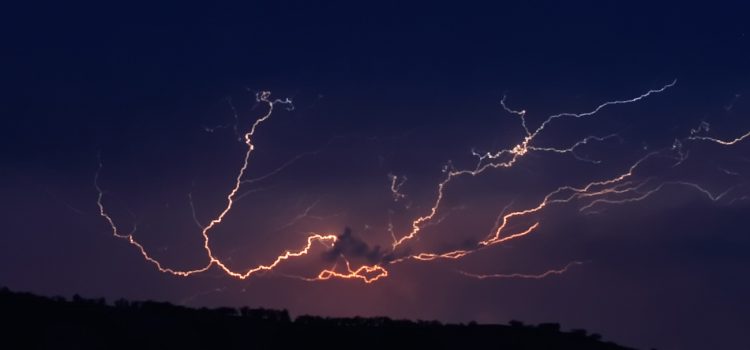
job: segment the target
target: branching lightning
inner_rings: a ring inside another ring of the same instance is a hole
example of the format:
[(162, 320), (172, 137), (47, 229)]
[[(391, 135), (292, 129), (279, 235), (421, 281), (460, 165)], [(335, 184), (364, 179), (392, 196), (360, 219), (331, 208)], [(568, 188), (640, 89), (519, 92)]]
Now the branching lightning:
[[(115, 237), (127, 240), (130, 244), (138, 248), (143, 258), (157, 266), (159, 271), (179, 276), (187, 276), (206, 271), (215, 265), (222, 269), (226, 273), (233, 277), (244, 279), (256, 273), (271, 270), (284, 261), (295, 257), (299, 257), (308, 254), (314, 242), (333, 244), (338, 238), (334, 235), (327, 235), (313, 234), (308, 237), (306, 246), (297, 251), (287, 251), (277, 257), (271, 264), (261, 265), (248, 269), (243, 272), (238, 272), (231, 269), (222, 261), (216, 257), (211, 250), (209, 233), (214, 227), (222, 222), (224, 218), (231, 210), (249, 164), (250, 155), (255, 149), (252, 139), (261, 124), (270, 118), (276, 105), (285, 105), (290, 109), (294, 108), (290, 99), (280, 99), (270, 100), (270, 92), (265, 92), (256, 93), (256, 100), (268, 104), (268, 111), (254, 122), (250, 130), (243, 135), (247, 148), (242, 165), (235, 180), (235, 184), (226, 198), (226, 205), (220, 213), (205, 226), (196, 220), (196, 224), (202, 227), (201, 233), (204, 239), (204, 247), (209, 260), (207, 264), (201, 268), (190, 270), (179, 270), (163, 267), (161, 263), (149, 255), (143, 246), (135, 240), (133, 233), (127, 234), (120, 233), (113, 219), (107, 212), (103, 204), (104, 193), (99, 184), (99, 174), (103, 165), (100, 160), (99, 169), (95, 176), (95, 186), (98, 192), (97, 202), (100, 214), (109, 224)], [(190, 198), (192, 207), (192, 195)]]
[[(466, 175), (477, 176), (489, 169), (504, 168), (510, 168), (521, 158), (531, 151), (537, 150), (532, 144), (536, 137), (553, 121), (560, 118), (581, 118), (593, 116), (607, 106), (632, 103), (642, 100), (654, 94), (662, 92), (676, 84), (676, 80), (658, 89), (652, 89), (637, 97), (625, 100), (609, 101), (601, 104), (591, 111), (583, 113), (562, 113), (553, 115), (544, 120), (538, 128), (531, 132), (527, 126), (525, 110), (517, 111), (511, 109), (506, 106), (505, 97), (501, 100), (501, 104), (506, 111), (520, 117), (522, 126), (526, 135), (521, 142), (509, 148), (483, 154), (473, 153), (478, 159), (475, 169), (455, 170), (450, 162), (442, 170), (447, 174), (442, 182), (438, 183), (437, 197), (428, 215), (419, 217), (413, 221), (411, 231), (394, 242), (393, 247), (394, 249), (417, 236), (420, 232), (423, 224), (434, 218), (443, 199), (445, 189), (453, 179)], [(567, 149), (557, 150), (561, 153), (572, 152), (578, 145), (586, 143), (592, 137), (587, 137)], [(547, 205), (543, 203), (537, 211)]]
[[(669, 186), (690, 188), (704, 195), (713, 202), (725, 199), (735, 188), (731, 187), (717, 194), (694, 182), (673, 180), (657, 182), (654, 177), (639, 176), (643, 165), (661, 158), (675, 160), (673, 167), (677, 167), (687, 159), (688, 153), (682, 149), (686, 141), (706, 141), (725, 146), (733, 146), (750, 137), (750, 131), (730, 141), (701, 135), (709, 131), (709, 125), (704, 122), (690, 132), (688, 137), (676, 140), (671, 148), (649, 152), (612, 177), (574, 185), (563, 185), (547, 193), (534, 205), (518, 210), (511, 210), (513, 202), (507, 204), (499, 214), (495, 223), (485, 237), (469, 247), (441, 252), (420, 251), (405, 246), (423, 236), (425, 228), (440, 224), (445, 216), (444, 202), (448, 189), (454, 180), (461, 177), (475, 177), (491, 170), (511, 168), (531, 152), (569, 154), (577, 160), (598, 165), (603, 160), (586, 158), (578, 152), (578, 148), (613, 139), (623, 140), (617, 133), (601, 136), (589, 135), (568, 146), (541, 146), (536, 143), (538, 136), (553, 126), (556, 120), (569, 118), (576, 119), (594, 117), (607, 107), (635, 103), (665, 91), (676, 84), (676, 80), (629, 99), (607, 101), (584, 113), (562, 113), (549, 116), (534, 129), (528, 127), (527, 110), (515, 110), (507, 106), (505, 95), (500, 102), (504, 111), (519, 118), (523, 135), (519, 142), (507, 148), (483, 153), (472, 151), (477, 163), (469, 169), (456, 169), (450, 160), (443, 168), (443, 177), (436, 187), (434, 200), (426, 213), (411, 220), (408, 231), (399, 235), (394, 227), (390, 211), (387, 234), (392, 240), (390, 251), (376, 262), (355, 266), (351, 257), (340, 254), (332, 266), (311, 277), (294, 276), (279, 271), (279, 275), (310, 281), (323, 281), (333, 279), (351, 279), (372, 283), (389, 276), (389, 266), (409, 261), (457, 260), (484, 249), (524, 237), (536, 231), (543, 221), (536, 215), (552, 205), (575, 204), (582, 213), (593, 213), (598, 207), (642, 201)], [(234, 179), (234, 184), (225, 199), (225, 207), (204, 225), (197, 218), (191, 194), (189, 198), (194, 221), (200, 230), (207, 262), (199, 268), (182, 270), (165, 267), (136, 240), (133, 232), (125, 234), (120, 231), (103, 204), (105, 195), (99, 183), (102, 162), (95, 175), (94, 184), (98, 193), (97, 202), (100, 216), (109, 224), (113, 235), (136, 247), (145, 260), (156, 266), (159, 271), (183, 277), (203, 272), (215, 267), (234, 278), (245, 279), (262, 272), (274, 271), (285, 261), (309, 255), (316, 244), (331, 252), (340, 241), (338, 236), (328, 233), (309, 233), (303, 246), (294, 250), (286, 250), (268, 263), (240, 270), (233, 269), (215, 255), (211, 247), (211, 234), (213, 229), (222, 223), (238, 200), (252, 191), (240, 193), (242, 185), (261, 181), (282, 171), (303, 157), (315, 154), (320, 151), (303, 153), (287, 161), (267, 174), (253, 178), (245, 178), (251, 155), (256, 148), (253, 139), (258, 128), (271, 117), (276, 106), (293, 109), (292, 101), (288, 99), (271, 99), (270, 92), (256, 93), (257, 102), (267, 105), (268, 111), (259, 117), (242, 137), (246, 150), (242, 163)], [(539, 279), (562, 274), (583, 262), (574, 261), (559, 269), (552, 269), (539, 274), (508, 273), (504, 274), (477, 274), (459, 271), (464, 276), (481, 279), (506, 278)], [(407, 197), (401, 189), (407, 180), (406, 176), (388, 174), (389, 188), (393, 201), (397, 202)], [(303, 213), (292, 219), (290, 226), (308, 216), (317, 201), (307, 207)], [(742, 196), (730, 200), (729, 204), (748, 197)], [(233, 105), (234, 119), (239, 120)]]

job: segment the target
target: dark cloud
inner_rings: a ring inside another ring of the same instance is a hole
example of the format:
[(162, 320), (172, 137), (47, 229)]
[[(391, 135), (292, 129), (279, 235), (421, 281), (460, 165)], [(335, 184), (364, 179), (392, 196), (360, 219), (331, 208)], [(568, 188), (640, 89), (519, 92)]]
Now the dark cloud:
[(339, 235), (337, 241), (332, 248), (323, 254), (323, 258), (328, 261), (334, 261), (342, 255), (348, 259), (357, 259), (357, 258), (366, 260), (368, 263), (373, 264), (383, 261), (386, 256), (379, 245), (372, 246), (353, 234), (351, 229), (347, 227), (341, 235)]

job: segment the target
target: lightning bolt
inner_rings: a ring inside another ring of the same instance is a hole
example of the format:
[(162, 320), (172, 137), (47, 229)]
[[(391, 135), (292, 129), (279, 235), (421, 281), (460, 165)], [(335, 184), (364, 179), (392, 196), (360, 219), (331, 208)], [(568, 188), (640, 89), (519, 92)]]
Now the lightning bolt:
[(510, 278), (517, 279), (515, 278), (526, 279), (543, 279), (550, 276), (555, 275), (560, 275), (567, 272), (571, 267), (581, 265), (584, 263), (577, 260), (569, 263), (563, 267), (559, 269), (551, 269), (539, 274), (525, 274), (521, 273), (499, 274), (476, 274), (458, 270), (458, 274), (459, 273), (465, 276), (474, 278), (482, 280), (483, 279), (506, 279)]
[(581, 156), (576, 152), (576, 148), (587, 144), (592, 141), (596, 141), (601, 142), (614, 138), (619, 138), (619, 135), (615, 134), (611, 134), (602, 137), (594, 136), (589, 136), (583, 139), (578, 141), (570, 147), (564, 149), (551, 147), (543, 147), (529, 146), (528, 149), (532, 151), (546, 152), (550, 152), (562, 154), (571, 154), (576, 159), (581, 161), (588, 162), (595, 164), (602, 163), (598, 160), (592, 160)]
[(731, 146), (736, 144), (750, 137), (750, 132), (748, 132), (732, 140), (723, 140), (711, 137), (701, 136), (692, 136), (688, 138), (691, 140), (709, 141), (711, 142), (726, 146)]
[[(204, 267), (191, 270), (178, 270), (166, 267), (148, 253), (143, 245), (135, 240), (133, 233), (122, 234), (103, 205), (104, 192), (99, 183), (99, 177), (103, 164), (100, 158), (99, 167), (95, 175), (94, 184), (98, 193), (97, 202), (100, 216), (108, 223), (114, 236), (125, 240), (138, 249), (145, 260), (155, 265), (159, 271), (173, 275), (185, 277), (206, 271), (215, 265), (229, 276), (241, 279), (245, 279), (257, 273), (270, 271), (286, 260), (307, 255), (316, 241), (329, 248), (337, 241), (337, 235), (312, 233), (308, 236), (306, 245), (301, 249), (294, 251), (288, 250), (275, 258), (271, 263), (248, 268), (244, 272), (232, 270), (221, 260), (214, 255), (210, 245), (210, 231), (224, 220), (225, 216), (230, 212), (235, 202), (249, 164), (250, 156), (255, 149), (253, 138), (260, 125), (271, 117), (277, 104), (286, 106), (290, 110), (294, 108), (291, 99), (270, 99), (270, 92), (263, 91), (256, 94), (256, 102), (267, 104), (268, 108), (267, 112), (255, 121), (248, 132), (244, 134), (244, 142), (247, 147), (242, 164), (235, 179), (234, 185), (226, 197), (226, 204), (223, 210), (205, 226), (194, 217), (196, 223), (201, 229), (201, 234), (204, 240), (203, 246), (209, 260)], [(371, 266), (364, 265), (353, 270), (347, 259), (346, 263), (347, 271), (343, 273), (332, 270), (322, 270), (317, 279), (323, 280), (334, 277), (349, 279), (360, 279), (367, 283), (371, 283), (380, 278), (387, 276), (387, 271), (382, 267), (377, 265)], [(282, 170), (297, 159), (293, 159), (262, 178), (266, 178)], [(194, 207), (192, 203), (192, 194), (189, 198), (194, 212)]]
[(311, 280), (316, 281), (321, 281), (328, 280), (332, 278), (353, 279), (358, 279), (368, 284), (388, 276), (388, 270), (379, 265), (362, 265), (356, 269), (352, 269), (350, 262), (343, 257), (341, 258), (345, 260), (346, 272), (338, 272), (334, 269), (328, 269), (321, 271), (317, 277)]
[[(438, 184), (437, 196), (428, 214), (417, 218), (412, 223), (411, 231), (394, 242), (392, 246), (394, 250), (406, 242), (416, 237), (420, 232), (424, 223), (433, 219), (437, 213), (443, 199), (445, 189), (453, 179), (466, 175), (477, 176), (489, 169), (504, 168), (510, 168), (522, 157), (530, 151), (538, 150), (531, 144), (541, 132), (556, 119), (565, 118), (581, 118), (593, 116), (606, 107), (614, 105), (628, 104), (640, 101), (654, 94), (662, 92), (675, 85), (676, 79), (660, 88), (650, 90), (645, 93), (630, 99), (604, 102), (592, 110), (584, 113), (563, 113), (552, 115), (542, 122), (540, 126), (532, 132), (527, 127), (525, 110), (517, 111), (508, 108), (505, 102), (505, 97), (501, 100), (501, 104), (506, 111), (519, 117), (526, 135), (521, 142), (510, 148), (500, 150), (494, 153), (488, 152), (484, 154), (473, 153), (478, 159), (475, 169), (459, 170), (453, 169), (451, 162), (442, 169), (447, 174), (444, 180)], [(558, 150), (558, 154), (572, 152), (577, 146), (587, 143), (593, 137), (588, 137), (580, 141), (568, 149)], [(510, 158), (503, 161), (496, 161), (505, 156)]]
[(100, 159), (98, 170), (95, 175), (94, 182), (95, 187), (98, 193), (97, 200), (97, 204), (100, 216), (106, 220), (112, 231), (112, 233), (116, 238), (123, 239), (131, 245), (137, 248), (142, 256), (146, 261), (155, 265), (160, 272), (186, 277), (196, 273), (207, 271), (211, 267), (210, 263), (202, 268), (191, 270), (177, 270), (170, 268), (163, 267), (161, 263), (150, 255), (146, 250), (143, 245), (136, 241), (133, 235), (135, 232), (125, 233), (121, 233), (112, 218), (105, 209), (103, 202), (104, 192), (99, 185), (99, 175), (103, 166), (103, 164)]
[(315, 155), (321, 152), (320, 150), (314, 151), (304, 152), (293, 157), (275, 169), (263, 175), (254, 178), (246, 179), (241, 181), (242, 184), (248, 184), (257, 182), (262, 181), (271, 177), (281, 172), (295, 163), (301, 159), (305, 157)]

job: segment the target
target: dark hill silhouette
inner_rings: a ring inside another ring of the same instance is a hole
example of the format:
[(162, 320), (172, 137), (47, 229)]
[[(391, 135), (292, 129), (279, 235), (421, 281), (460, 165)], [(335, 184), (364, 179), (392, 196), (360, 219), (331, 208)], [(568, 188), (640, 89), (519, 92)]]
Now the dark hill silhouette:
[(356, 349), (449, 348), (462, 349), (473, 348), (494, 349), (629, 349), (609, 342), (602, 342), (598, 334), (589, 335), (583, 330), (561, 333), (559, 325), (554, 323), (531, 326), (514, 320), (508, 325), (444, 324), (434, 321), (393, 320), (385, 317), (363, 318), (326, 318), (311, 316), (301, 316), (292, 320), (286, 310), (236, 308), (195, 309), (154, 301), (136, 302), (117, 300), (111, 306), (102, 299), (84, 299), (76, 296), (70, 301), (60, 297), (48, 298), (26, 293), (19, 293), (3, 288), (0, 292), (0, 315), (2, 342), (4, 348), (107, 349), (148, 349), (152, 348), (209, 349), (277, 349), (284, 348), (311, 349)]

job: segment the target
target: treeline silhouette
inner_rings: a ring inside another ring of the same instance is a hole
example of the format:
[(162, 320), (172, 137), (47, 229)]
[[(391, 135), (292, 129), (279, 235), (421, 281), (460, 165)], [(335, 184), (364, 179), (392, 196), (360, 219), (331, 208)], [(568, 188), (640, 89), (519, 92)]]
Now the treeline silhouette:
[(401, 349), (407, 347), (418, 349), (430, 348), (539, 349), (629, 349), (609, 342), (603, 342), (598, 334), (588, 334), (583, 329), (563, 333), (557, 323), (540, 324), (535, 326), (512, 320), (509, 325), (445, 324), (435, 321), (394, 320), (386, 317), (327, 318), (312, 316), (302, 316), (292, 319), (286, 310), (235, 308), (194, 309), (163, 302), (118, 300), (109, 305), (104, 299), (87, 299), (75, 296), (70, 300), (60, 297), (49, 298), (2, 288), (0, 292), (0, 331), (2, 348), (109, 349), (160, 349), (169, 348), (192, 349), (278, 349), (283, 348), (314, 349)]

